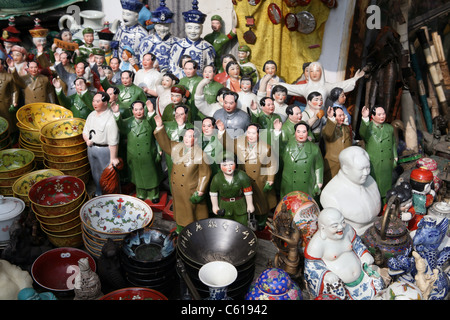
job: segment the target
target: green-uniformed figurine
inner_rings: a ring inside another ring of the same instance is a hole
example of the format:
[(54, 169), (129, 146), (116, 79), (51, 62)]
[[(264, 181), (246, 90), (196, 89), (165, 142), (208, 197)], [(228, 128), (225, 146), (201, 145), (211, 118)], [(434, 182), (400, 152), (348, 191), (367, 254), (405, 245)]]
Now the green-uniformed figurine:
[(285, 148), (280, 150), (283, 167), (281, 185), (280, 196), (282, 197), (291, 192), (296, 191), (302, 191), (315, 198), (320, 194), (323, 183), (323, 169), (324, 171), (323, 159), (319, 147), (308, 139), (309, 126), (302, 121), (295, 125), (295, 139), (289, 140)]
[(154, 203), (159, 203), (159, 186), (162, 180), (162, 173), (160, 153), (153, 132), (157, 128), (153, 118), (155, 114), (152, 106), (148, 107), (149, 101), (147, 103), (147, 109), (152, 110), (145, 117), (145, 103), (142, 101), (136, 101), (131, 104), (133, 116), (123, 120), (120, 114), (118, 105), (114, 104), (111, 108), (114, 113), (120, 132), (127, 135), (127, 163), (131, 172), (131, 181), (136, 187), (136, 197), (145, 200), (150, 200)]
[[(366, 149), (369, 155), (371, 167), (371, 175), (376, 181), (383, 203), (386, 203), (386, 192), (392, 188), (392, 174), (398, 160), (396, 143), (394, 136), (394, 128), (389, 124), (385, 123), (386, 115), (384, 108), (380, 106), (374, 106), (370, 111), (368, 107), (364, 106), (362, 110), (362, 119), (359, 132), (364, 141), (365, 141)], [(372, 120), (369, 122), (369, 115), (372, 114)]]
[(274, 124), (275, 120), (282, 121), (281, 116), (278, 114), (274, 113), (275, 109), (275, 105), (273, 99), (269, 97), (265, 97), (260, 100), (261, 111), (258, 109), (254, 110), (254, 104), (252, 104), (252, 113), (251, 118), (253, 123), (258, 123), (261, 127), (261, 129), (265, 129), (265, 131), (260, 133), (260, 139), (262, 138), (267, 144), (273, 145), (272, 140), (272, 134), (274, 130)]
[(54, 78), (53, 83), (57, 98), (58, 98), (59, 104), (72, 111), (73, 117), (78, 118), (86, 119), (89, 114), (94, 110), (92, 105), (93, 95), (87, 88), (86, 78), (78, 78), (74, 81), (76, 90), (76, 93), (68, 97), (63, 93), (61, 81), (62, 80)]
[[(164, 123), (168, 122), (175, 121), (175, 111), (178, 106), (186, 105), (186, 96), (187, 92), (185, 86), (177, 84), (170, 87), (171, 102), (165, 108), (161, 116)], [(187, 122), (191, 123), (193, 121), (192, 116), (190, 109), (187, 115)]]
[(228, 43), (232, 40), (236, 38), (236, 29), (234, 28), (226, 35), (222, 32), (223, 20), (220, 15), (213, 15), (211, 18), (211, 27), (213, 32), (206, 35), (203, 39), (211, 44), (214, 48), (216, 52), (215, 60), (214, 65), (218, 70), (221, 66), (221, 58), (223, 54)]
[(245, 172), (236, 168), (236, 162), (233, 155), (225, 156), (220, 165), (221, 170), (213, 177), (210, 186), (210, 196), (212, 205), (212, 209), (215, 214), (230, 219), (234, 220), (246, 226), (248, 225), (248, 213), (253, 213), (255, 210), (253, 203), (252, 188), (251, 180)]
[(242, 45), (238, 47), (238, 52), (239, 64), (241, 68), (241, 74), (242, 76), (247, 75), (251, 76), (254, 85), (255, 84), (260, 80), (259, 74), (256, 67), (253, 63), (250, 62), (251, 49), (246, 45)]
[(187, 99), (186, 103), (191, 111), (192, 117), (192, 121), (201, 120), (198, 116), (198, 110), (195, 105), (195, 101), (194, 99), (196, 88), (199, 83), (203, 78), (197, 74), (198, 68), (198, 64), (195, 60), (190, 60), (185, 63), (183, 69), (185, 76), (180, 79), (179, 85), (183, 85), (189, 92), (189, 96)]
[(88, 28), (83, 29), (82, 33), (83, 35), (83, 44), (75, 51), (76, 55), (74, 58), (74, 62), (75, 64), (79, 62), (87, 62), (89, 57), (92, 52), (92, 50), (94, 47), (93, 43), (94, 41), (94, 31), (92, 28), (88, 27)]

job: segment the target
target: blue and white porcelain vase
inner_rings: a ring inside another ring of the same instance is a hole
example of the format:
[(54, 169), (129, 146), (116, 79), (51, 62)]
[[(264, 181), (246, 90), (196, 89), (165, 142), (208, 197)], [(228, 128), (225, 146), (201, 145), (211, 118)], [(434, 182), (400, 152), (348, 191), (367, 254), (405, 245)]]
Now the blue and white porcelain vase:
[(230, 263), (223, 261), (214, 261), (204, 264), (200, 269), (198, 275), (201, 282), (209, 288), (209, 296), (206, 300), (231, 300), (232, 298), (228, 297), (227, 292), (230, 285), (236, 280), (237, 276), (237, 269)]

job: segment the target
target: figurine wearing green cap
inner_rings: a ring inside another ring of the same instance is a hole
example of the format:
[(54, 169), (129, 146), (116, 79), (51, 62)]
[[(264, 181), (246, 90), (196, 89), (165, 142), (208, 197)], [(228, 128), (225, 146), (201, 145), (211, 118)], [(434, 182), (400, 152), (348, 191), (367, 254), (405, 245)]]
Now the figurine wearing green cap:
[(225, 51), (227, 45), (232, 40), (236, 38), (236, 30), (234, 27), (226, 36), (222, 31), (223, 24), (223, 20), (220, 15), (215, 15), (211, 17), (211, 28), (213, 32), (206, 35), (204, 38), (207, 41), (215, 48), (216, 54), (214, 64), (218, 70), (221, 66), (221, 58)]
[(242, 45), (238, 47), (238, 56), (239, 64), (241, 68), (241, 72), (242, 76), (246, 75), (251, 77), (254, 84), (258, 82), (260, 78), (256, 66), (252, 63), (250, 61), (251, 50), (249, 46), (245, 45)]

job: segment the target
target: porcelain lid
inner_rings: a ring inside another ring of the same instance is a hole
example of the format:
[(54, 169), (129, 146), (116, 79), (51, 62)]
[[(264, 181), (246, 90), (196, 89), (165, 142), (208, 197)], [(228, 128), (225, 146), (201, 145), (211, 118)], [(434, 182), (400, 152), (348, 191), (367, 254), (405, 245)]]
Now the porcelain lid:
[(25, 202), (20, 199), (13, 197), (5, 197), (2, 195), (0, 195), (0, 221), (8, 220), (17, 216), (22, 213), (25, 208)]

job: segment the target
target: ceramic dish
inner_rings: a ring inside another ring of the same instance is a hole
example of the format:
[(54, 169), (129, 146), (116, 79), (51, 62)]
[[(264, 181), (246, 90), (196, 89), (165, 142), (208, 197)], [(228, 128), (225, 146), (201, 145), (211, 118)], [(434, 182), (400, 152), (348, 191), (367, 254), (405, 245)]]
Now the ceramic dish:
[(84, 148), (84, 149), (80, 151), (77, 153), (69, 155), (53, 155), (48, 153), (44, 153), (44, 158), (49, 161), (61, 163), (72, 162), (78, 160), (87, 156), (87, 148)]
[(78, 248), (82, 246), (83, 244), (82, 233), (81, 231), (77, 233), (73, 234), (65, 235), (57, 235), (50, 233), (49, 233), (44, 230), (43, 230), (47, 237), (50, 243), (54, 245), (56, 247), (71, 247)]
[(32, 170), (34, 166), (35, 157), (34, 153), (28, 150), (24, 149), (16, 148), (18, 149), (6, 149), (0, 151), (0, 178), (9, 178), (18, 177)]
[(60, 169), (64, 174), (77, 177), (82, 175), (90, 171), (90, 164), (89, 162), (75, 168), (69, 169)]
[(44, 143), (42, 146), (44, 153), (46, 153), (50, 155), (55, 155), (64, 156), (77, 154), (87, 149), (87, 145), (84, 141), (76, 145), (70, 146), (57, 146), (49, 145)]
[(159, 292), (155, 290), (147, 288), (132, 287), (128, 288), (123, 288), (109, 293), (100, 298), (100, 300), (168, 300), (166, 296)]
[(63, 146), (69, 146), (76, 145), (84, 141), (82, 134), (83, 130), (86, 120), (78, 118), (70, 118), (66, 119), (62, 119), (56, 120), (46, 124), (41, 128), (40, 133), (46, 143), (50, 145)]
[(0, 141), (4, 139), (7, 135), (8, 137), (9, 122), (4, 117), (0, 117)]
[(25, 174), (19, 178), (15, 181), (12, 187), (13, 191), (17, 196), (23, 200), (25, 198), (27, 203), (29, 202), (28, 195), (29, 190), (35, 183), (47, 178), (54, 176), (60, 176), (65, 175), (61, 171), (53, 169), (44, 169), (30, 172)]
[(36, 130), (40, 130), (43, 126), (52, 121), (65, 118), (73, 118), (73, 113), (68, 109), (62, 106), (54, 104), (48, 103), (32, 103), (23, 106), (17, 110), (16, 115), (17, 120), (24, 126), (28, 128)]
[(62, 170), (65, 169), (74, 169), (82, 166), (88, 163), (89, 161), (87, 157), (88, 156), (85, 157), (74, 161), (68, 162), (54, 162), (49, 160), (45, 160), (44, 164), (49, 168), (58, 169)]
[(24, 141), (35, 144), (39, 144), (41, 143), (40, 136), (40, 131), (37, 129), (33, 129), (26, 126), (19, 122), (16, 124), (20, 132), (20, 136)]
[(38, 212), (33, 204), (31, 202), (31, 207), (36, 216), (37, 219), (41, 222), (47, 223), (48, 224), (52, 224), (63, 223), (71, 220), (76, 217), (79, 217), (79, 213), (82, 206), (88, 199), (88, 197), (86, 193), (85, 192), (83, 201), (74, 209), (60, 215), (50, 216), (43, 215)]

